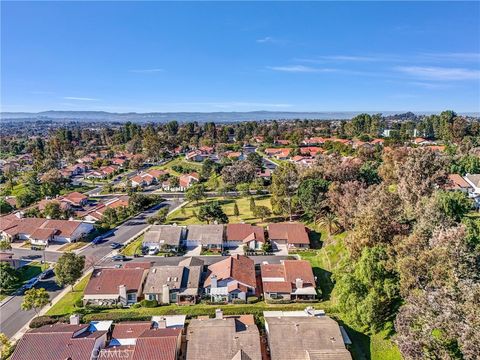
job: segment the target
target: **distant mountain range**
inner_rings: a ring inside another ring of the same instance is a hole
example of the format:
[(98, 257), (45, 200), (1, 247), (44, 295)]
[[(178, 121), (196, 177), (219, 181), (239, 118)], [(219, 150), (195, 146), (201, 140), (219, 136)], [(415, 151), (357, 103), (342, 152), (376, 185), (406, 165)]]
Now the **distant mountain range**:
[[(4, 121), (20, 121), (43, 120), (61, 121), (102, 122), (167, 122), (172, 120), (176, 120), (180, 122), (193, 122), (191, 121), (203, 122), (212, 121), (218, 123), (250, 121), (293, 119), (313, 119), (324, 120), (349, 119), (363, 112), (288, 112), (266, 111), (240, 112), (174, 112), (130, 113), (113, 113), (101, 111), (45, 111), (36, 113), (20, 112), (0, 112), (0, 119)], [(398, 114), (402, 112), (387, 111), (389, 112), (380, 112), (385, 116)], [(479, 113), (466, 113), (463, 115), (475, 116), (479, 116)], [(417, 115), (428, 114), (434, 113), (418, 112)], [(381, 113), (377, 111), (369, 111), (370, 114)]]

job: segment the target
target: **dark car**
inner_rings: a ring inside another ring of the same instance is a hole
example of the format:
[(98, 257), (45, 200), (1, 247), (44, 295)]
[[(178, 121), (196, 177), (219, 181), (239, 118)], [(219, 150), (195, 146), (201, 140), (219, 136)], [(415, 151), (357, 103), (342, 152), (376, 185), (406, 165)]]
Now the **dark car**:
[(115, 261), (125, 261), (127, 259), (125, 255), (116, 255), (112, 257), (112, 260)]
[(28, 290), (32, 289), (38, 282), (40, 280), (36, 277), (31, 279), (20, 288), (20, 291), (23, 293)]
[(96, 245), (102, 243), (104, 239), (102, 238), (104, 237), (99, 236), (97, 237), (92, 240), (92, 244)]
[(26, 256), (21, 256), (21, 258), (19, 259), (26, 260), (31, 260), (36, 259), (41, 257), (41, 255), (24, 255)]
[(113, 249), (117, 249), (123, 246), (122, 245), (122, 244), (115, 242), (114, 242), (110, 244), (110, 247)]
[(47, 279), (53, 276), (54, 276), (54, 270), (52, 269), (47, 269), (47, 270), (40, 274), (39, 279), (42, 280)]

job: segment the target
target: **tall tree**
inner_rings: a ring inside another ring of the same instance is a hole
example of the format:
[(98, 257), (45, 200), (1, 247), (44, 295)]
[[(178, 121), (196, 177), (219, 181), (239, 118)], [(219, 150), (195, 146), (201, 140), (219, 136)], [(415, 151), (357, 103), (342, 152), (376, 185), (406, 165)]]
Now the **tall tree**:
[(272, 177), (271, 193), (272, 195), (271, 202), (274, 212), (287, 216), (292, 220), (293, 215), (296, 209), (298, 202), (297, 192), (299, 184), (299, 175), (297, 167), (291, 163), (282, 163), (275, 171)]
[(85, 264), (85, 256), (79, 256), (72, 252), (67, 252), (62, 255), (58, 260), (56, 265), (54, 269), (55, 274), (57, 283), (61, 286), (71, 285), (72, 290), (75, 283), (82, 275)]

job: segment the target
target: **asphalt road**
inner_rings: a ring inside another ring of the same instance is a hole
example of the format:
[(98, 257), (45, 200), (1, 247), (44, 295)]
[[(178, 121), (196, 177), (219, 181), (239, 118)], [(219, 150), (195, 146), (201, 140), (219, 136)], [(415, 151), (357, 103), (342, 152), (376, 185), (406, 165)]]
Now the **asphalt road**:
[[(155, 214), (161, 208), (168, 205), (173, 209), (181, 204), (184, 199), (177, 199), (164, 202), (132, 218), (113, 230), (109, 236), (100, 244), (94, 246), (90, 245), (79, 253), (86, 256), (87, 265), (97, 265), (103, 257), (112, 252), (110, 245), (113, 242), (124, 243), (148, 226), (147, 219)], [(22, 294), (12, 297), (8, 302), (4, 303), (0, 309), (0, 331), (11, 337), (31, 320), (35, 315), (35, 311), (21, 311), (21, 305), (23, 298)], [(56, 297), (62, 289), (58, 286), (52, 278), (38, 283), (35, 287), (43, 287), (49, 292), (51, 300)], [(29, 255), (40, 256), (37, 260), (43, 260), (43, 252), (24, 249), (12, 249), (16, 257)], [(45, 251), (45, 260), (51, 262), (56, 262), (62, 253)]]
[[(18, 295), (13, 297), (1, 307), (0, 316), (0, 332), (5, 333), (6, 336), (10, 338), (36, 315), (34, 310), (26, 311), (21, 311), (21, 304), (23, 301), (23, 295)], [(39, 281), (35, 287), (39, 288), (41, 287), (46, 289), (49, 292), (51, 300), (61, 292), (62, 288), (55, 283), (55, 278), (52, 278)]]

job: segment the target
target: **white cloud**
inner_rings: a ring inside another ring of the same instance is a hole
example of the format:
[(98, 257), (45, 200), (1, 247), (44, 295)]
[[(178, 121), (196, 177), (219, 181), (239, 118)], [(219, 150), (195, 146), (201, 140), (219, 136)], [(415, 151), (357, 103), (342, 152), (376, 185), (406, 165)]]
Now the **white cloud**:
[(275, 71), (283, 72), (298, 73), (328, 73), (337, 71), (336, 69), (324, 68), (317, 68), (308, 66), (300, 65), (288, 65), (284, 66), (272, 66), (266, 67), (269, 69)]
[[(335, 61), (361, 62), (380, 61), (384, 59), (380, 57), (363, 56), (349, 55), (327, 55), (325, 56), (318, 56), (317, 58), (318, 60)], [(311, 62), (317, 61), (314, 59), (304, 59), (304, 61), (313, 61)]]
[(267, 37), (261, 38), (256, 40), (257, 43), (261, 43), (274, 42), (274, 39), (272, 37), (268, 36)]
[(411, 82), (408, 84), (415, 86), (427, 89), (442, 89), (451, 88), (452, 86), (448, 84), (441, 83), (437, 83), (425, 82), (418, 81), (416, 82)]
[(424, 57), (429, 60), (442, 61), (453, 61), (476, 62), (480, 61), (480, 53), (449, 52), (451, 53), (424, 53), (420, 55)]
[(459, 68), (431, 67), (417, 66), (399, 66), (394, 69), (405, 74), (424, 79), (435, 80), (475, 80), (480, 79), (480, 71), (475, 69)]
[(130, 72), (135, 73), (155, 73), (164, 72), (165, 70), (161, 68), (153, 68), (151, 69), (136, 69), (130, 70)]
[(76, 97), (69, 96), (65, 97), (62, 97), (67, 100), (86, 101), (98, 101), (100, 100), (95, 98), (81, 97)]

